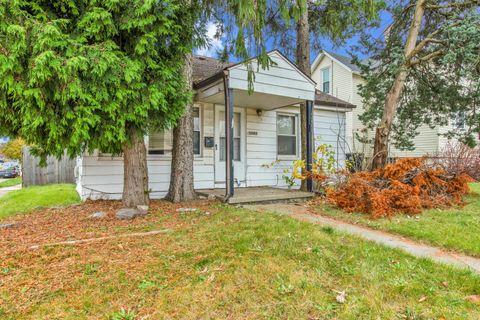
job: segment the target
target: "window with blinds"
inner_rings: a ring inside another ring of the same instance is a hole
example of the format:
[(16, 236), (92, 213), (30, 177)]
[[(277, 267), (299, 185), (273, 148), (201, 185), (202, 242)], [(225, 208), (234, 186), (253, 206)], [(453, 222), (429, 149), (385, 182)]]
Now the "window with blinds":
[[(153, 155), (166, 155), (171, 154), (173, 146), (173, 129), (166, 130), (157, 132), (150, 133), (149, 137), (148, 154)], [(201, 155), (201, 130), (200, 111), (198, 107), (194, 107), (192, 111), (193, 125), (193, 149), (194, 155)]]
[(172, 129), (159, 132), (150, 133), (149, 138), (148, 153), (154, 155), (162, 155), (171, 154), (173, 144), (173, 140)]

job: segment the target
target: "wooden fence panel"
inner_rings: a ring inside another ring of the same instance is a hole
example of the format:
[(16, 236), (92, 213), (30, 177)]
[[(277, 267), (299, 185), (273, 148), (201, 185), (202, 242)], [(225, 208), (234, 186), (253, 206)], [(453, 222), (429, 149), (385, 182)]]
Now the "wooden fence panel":
[(23, 187), (26, 187), (36, 185), (41, 185), (63, 183), (75, 183), (75, 172), (76, 160), (68, 157), (66, 153), (63, 156), (59, 161), (56, 157), (47, 157), (47, 164), (44, 168), (40, 166), (40, 159), (31, 154), (28, 147), (24, 147), (23, 151), (22, 166), (22, 173)]

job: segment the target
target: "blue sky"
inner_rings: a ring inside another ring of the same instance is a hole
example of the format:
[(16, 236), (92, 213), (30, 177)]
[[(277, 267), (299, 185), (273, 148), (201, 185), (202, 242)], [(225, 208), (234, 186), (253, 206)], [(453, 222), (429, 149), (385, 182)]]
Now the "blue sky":
[[(216, 27), (213, 23), (208, 26), (208, 35), (211, 40), (211, 46), (208, 48), (203, 48), (196, 51), (196, 53), (205, 56), (216, 57), (216, 52), (220, 51), (224, 47), (221, 39), (215, 39), (214, 36), (216, 32)], [(358, 36), (348, 39), (345, 45), (340, 47), (336, 47), (329, 39), (325, 38), (320, 39), (324, 50), (331, 51), (347, 56), (351, 46), (358, 44)], [(372, 28), (368, 30), (372, 37), (373, 38), (377, 38), (381, 36), (386, 27), (390, 24), (392, 20), (390, 14), (384, 11), (380, 13), (380, 26), (377, 28)], [(312, 49), (311, 56), (312, 62), (318, 53), (318, 51), (313, 51)], [(268, 50), (278, 49), (274, 48), (272, 44), (267, 40), (267, 44)], [(359, 58), (366, 58), (364, 55), (358, 54)]]

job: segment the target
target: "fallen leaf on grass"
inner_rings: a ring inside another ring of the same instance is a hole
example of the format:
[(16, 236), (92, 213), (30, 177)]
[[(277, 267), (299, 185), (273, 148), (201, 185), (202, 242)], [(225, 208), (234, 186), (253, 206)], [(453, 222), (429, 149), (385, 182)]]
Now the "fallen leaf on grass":
[(212, 282), (215, 278), (215, 273), (213, 273), (208, 277), (207, 282)]
[(422, 302), (426, 301), (427, 300), (426, 296), (423, 296), (417, 301), (421, 303)]
[(346, 292), (344, 291), (337, 291), (336, 301), (343, 304), (344, 303), (346, 302)]
[(471, 296), (467, 296), (465, 299), (473, 303), (479, 303), (480, 301), (480, 295), (469, 295)]
[(442, 283), (441, 281), (441, 285), (446, 288), (448, 287), (449, 283), (447, 281), (443, 281)]

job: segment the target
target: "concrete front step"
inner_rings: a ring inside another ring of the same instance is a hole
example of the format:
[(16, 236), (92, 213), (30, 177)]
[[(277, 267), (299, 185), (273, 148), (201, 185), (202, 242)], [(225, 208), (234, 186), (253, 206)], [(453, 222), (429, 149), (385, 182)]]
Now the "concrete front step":
[[(311, 199), (315, 195), (312, 193), (289, 189), (266, 187), (246, 187), (242, 188), (236, 188), (234, 191), (234, 196), (225, 201), (230, 204), (241, 204), (264, 203), (287, 202), (299, 202)], [(223, 201), (224, 201), (225, 189), (203, 189), (196, 192), (207, 197), (214, 197)]]

